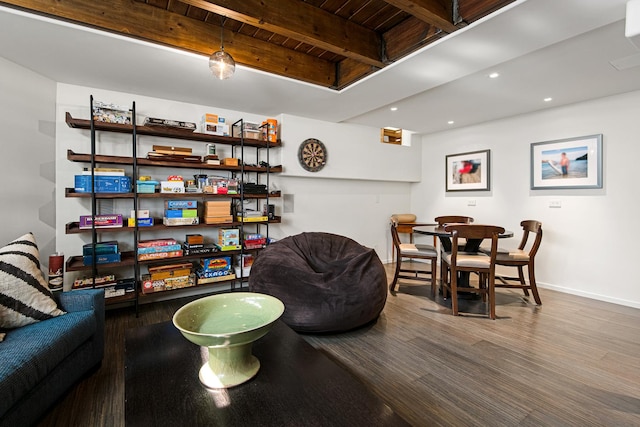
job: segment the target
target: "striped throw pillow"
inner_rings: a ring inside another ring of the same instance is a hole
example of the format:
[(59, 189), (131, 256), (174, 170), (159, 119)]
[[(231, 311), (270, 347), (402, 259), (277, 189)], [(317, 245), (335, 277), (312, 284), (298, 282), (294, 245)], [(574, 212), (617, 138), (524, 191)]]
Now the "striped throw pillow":
[(64, 314), (58, 307), (54, 299), (40, 268), (39, 253), (35, 238), (32, 233), (28, 233), (0, 249), (0, 328), (16, 328)]

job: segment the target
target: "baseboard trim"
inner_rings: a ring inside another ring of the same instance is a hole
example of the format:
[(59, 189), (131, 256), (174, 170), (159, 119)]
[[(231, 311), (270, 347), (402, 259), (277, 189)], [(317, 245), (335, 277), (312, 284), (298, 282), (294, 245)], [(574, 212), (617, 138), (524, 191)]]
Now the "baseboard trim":
[(570, 288), (538, 282), (537, 284), (539, 288), (543, 288), (565, 293), (579, 296), (601, 301), (634, 308), (640, 309), (640, 302), (622, 299), (599, 294), (592, 293)]

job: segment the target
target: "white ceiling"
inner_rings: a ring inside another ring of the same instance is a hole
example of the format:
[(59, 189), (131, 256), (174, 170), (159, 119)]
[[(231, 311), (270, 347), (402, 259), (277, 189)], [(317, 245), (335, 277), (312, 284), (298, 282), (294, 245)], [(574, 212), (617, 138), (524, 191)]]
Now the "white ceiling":
[[(630, 56), (632, 63), (640, 64), (640, 51), (624, 35), (624, 20), (627, 0), (520, 0), (492, 15), (449, 36), (372, 76), (340, 92), (241, 68), (230, 80), (220, 81), (210, 75), (206, 58), (41, 18), (0, 7), (0, 56), (58, 82), (106, 89), (272, 116), (283, 113), (334, 122), (346, 122), (378, 127), (393, 126), (421, 133), (429, 133), (640, 89), (640, 65), (619, 71), (609, 63)], [(486, 76), (495, 70), (501, 74), (496, 80)], [(553, 102), (543, 102), (544, 97), (553, 97)], [(391, 105), (399, 109), (390, 112)]]

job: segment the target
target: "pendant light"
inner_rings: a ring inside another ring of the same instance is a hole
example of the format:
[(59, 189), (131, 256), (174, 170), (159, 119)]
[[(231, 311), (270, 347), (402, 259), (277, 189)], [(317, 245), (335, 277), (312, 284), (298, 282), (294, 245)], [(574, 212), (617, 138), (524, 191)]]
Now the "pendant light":
[(220, 50), (213, 53), (209, 59), (209, 68), (215, 77), (221, 80), (230, 78), (235, 73), (235, 62), (231, 55), (224, 51), (223, 37), (224, 25), (227, 17), (222, 17), (221, 34), (221, 45)]

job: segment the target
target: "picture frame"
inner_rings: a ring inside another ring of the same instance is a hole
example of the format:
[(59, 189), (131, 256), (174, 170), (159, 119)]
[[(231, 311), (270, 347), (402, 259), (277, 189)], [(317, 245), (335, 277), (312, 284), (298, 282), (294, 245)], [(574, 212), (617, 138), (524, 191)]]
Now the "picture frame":
[(490, 190), (490, 150), (485, 150), (446, 155), (445, 168), (445, 180), (447, 192), (460, 191), (486, 191)]
[(587, 189), (602, 188), (603, 184), (602, 162), (602, 134), (595, 134), (586, 136), (532, 143), (531, 148), (531, 190), (550, 189)]

